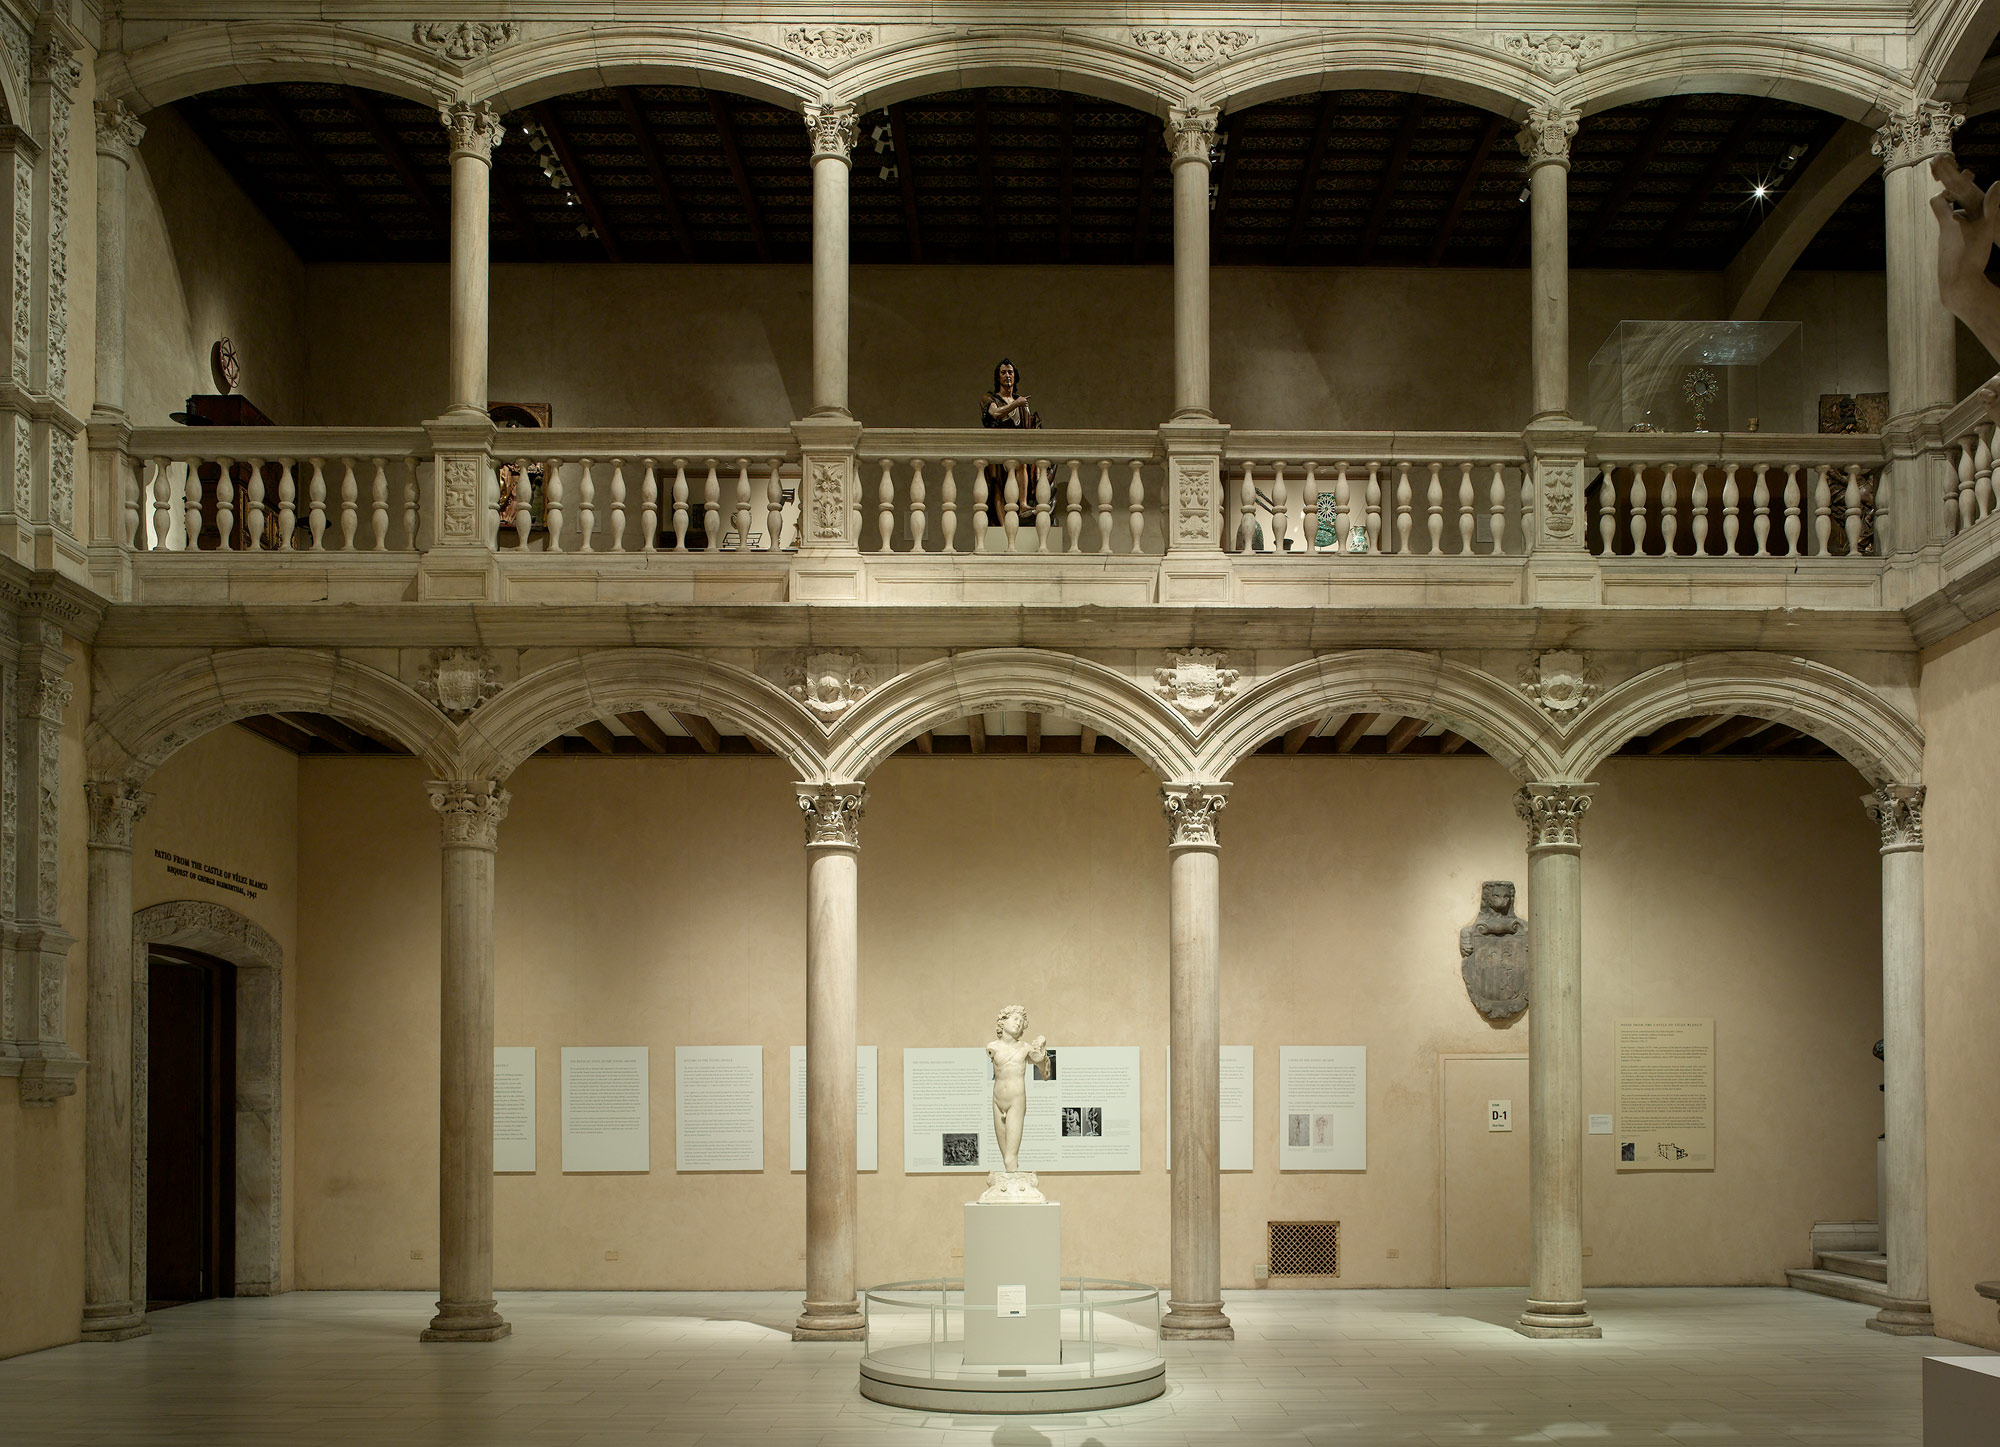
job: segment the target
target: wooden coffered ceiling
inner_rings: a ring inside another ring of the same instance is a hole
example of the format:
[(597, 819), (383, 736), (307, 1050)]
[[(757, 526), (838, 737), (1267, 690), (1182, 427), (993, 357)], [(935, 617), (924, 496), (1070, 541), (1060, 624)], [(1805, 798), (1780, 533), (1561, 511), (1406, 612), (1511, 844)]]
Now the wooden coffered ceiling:
[[(630, 86), (561, 95), (509, 114), (493, 172), (492, 241), (496, 260), (798, 262), (810, 257), (810, 180), (804, 127), (795, 113), (765, 102), (682, 86)], [(1115, 103), (1037, 88), (997, 87), (924, 96), (862, 117), (851, 191), (852, 249), (857, 262), (1164, 262), (1171, 254), (1171, 176), (1156, 119)], [(1218, 264), (1525, 265), (1528, 217), (1514, 124), (1459, 102), (1390, 91), (1337, 91), (1270, 102), (1226, 117), (1212, 213), (1213, 253)], [(345, 86), (298, 83), (227, 88), (177, 102), (175, 107), (306, 261), (442, 261), (447, 255), (449, 181), (443, 132), (433, 110), (403, 99)], [(1572, 264), (1582, 267), (1723, 267), (1841, 123), (1832, 115), (1771, 98), (1701, 93), (1645, 101), (1586, 117), (1574, 144), (1570, 185)], [(1843, 204), (1802, 258), (1807, 267), (1876, 269), (1882, 265), (1882, 193), (1878, 176)], [(2000, 158), (2000, 120), (1980, 118), (1960, 132), (1962, 156)]]

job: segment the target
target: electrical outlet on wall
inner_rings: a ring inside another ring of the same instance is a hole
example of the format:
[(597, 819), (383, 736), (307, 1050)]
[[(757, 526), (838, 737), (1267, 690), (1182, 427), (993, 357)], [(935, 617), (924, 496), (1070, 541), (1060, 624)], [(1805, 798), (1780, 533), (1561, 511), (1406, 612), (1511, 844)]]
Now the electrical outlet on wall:
[(1593, 1255), (1593, 1248), (1587, 1245), (1582, 1248), (1582, 1256), (1589, 1257)]
[(607, 1261), (615, 1261), (619, 1260), (619, 1251), (615, 1249), (609, 1249), (604, 1252), (604, 1259)]
[(1253, 1267), (1253, 1279), (1259, 1281), (1267, 1281), (1270, 1274), (1267, 1262), (1258, 1262)]
[(412, 1249), (409, 1253), (410, 1259), (414, 1261), (420, 1261), (424, 1259), (424, 1252), (420, 1249)]
[(1387, 1259), (1394, 1260), (1399, 1259), (1400, 1255), (1399, 1248), (1393, 1247), (1387, 1248)]

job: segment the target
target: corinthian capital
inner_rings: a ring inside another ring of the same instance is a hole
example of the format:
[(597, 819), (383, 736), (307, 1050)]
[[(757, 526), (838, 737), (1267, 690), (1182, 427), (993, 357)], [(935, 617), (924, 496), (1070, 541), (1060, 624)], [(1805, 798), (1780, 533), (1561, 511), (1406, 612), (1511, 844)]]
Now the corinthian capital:
[(1892, 113), (1875, 134), (1870, 151), (1882, 159), (1884, 170), (1889, 171), (1920, 163), (1951, 152), (1953, 134), (1966, 118), (1945, 101), (1923, 100), (1906, 109)]
[(1580, 126), (1580, 110), (1576, 106), (1554, 105), (1533, 107), (1518, 135), (1518, 144), (1530, 170), (1546, 164), (1569, 165), (1571, 143)]
[(439, 117), (448, 132), (450, 155), (468, 154), (490, 163), (492, 149), (498, 145), (504, 135), (504, 126), (492, 103), (459, 100), (440, 104)]
[(430, 780), (426, 785), (430, 802), (441, 818), (442, 842), (446, 847), (469, 847), (493, 850), (497, 848), (497, 831), (508, 810), (512, 795), (493, 780)]
[(30, 83), (53, 85), (66, 94), (78, 85), (82, 77), (82, 66), (75, 58), (75, 49), (63, 36), (50, 34), (35, 43), (30, 54)]
[(96, 143), (99, 154), (108, 155), (127, 162), (145, 134), (145, 128), (122, 102), (100, 98), (94, 104)]
[(1553, 850), (1577, 851), (1580, 847), (1579, 830), (1581, 818), (1590, 805), (1593, 785), (1537, 782), (1524, 785), (1515, 796), (1515, 811), (1527, 826), (1529, 852)]
[(1888, 783), (1863, 796), (1862, 805), (1880, 829), (1881, 852), (1922, 851), (1923, 845), (1922, 816), (1926, 790), (1922, 785)]
[(1164, 128), (1165, 139), (1175, 167), (1184, 162), (1198, 161), (1208, 165), (1217, 135), (1219, 111), (1214, 107), (1185, 106), (1173, 108)]
[(857, 138), (857, 112), (851, 104), (806, 104), (803, 113), (809, 136), (811, 159), (815, 161), (829, 157), (851, 163), (851, 153)]
[(89, 818), (89, 843), (91, 847), (130, 850), (134, 827), (150, 805), (152, 797), (127, 780), (93, 780), (85, 783)]
[(1166, 784), (1162, 789), (1163, 809), (1169, 823), (1169, 848), (1202, 847), (1214, 849), (1218, 844), (1217, 816), (1226, 803), (1228, 784)]
[(866, 803), (866, 783), (840, 784), (800, 785), (796, 797), (804, 819), (808, 846), (830, 846), (859, 847), (859, 820)]

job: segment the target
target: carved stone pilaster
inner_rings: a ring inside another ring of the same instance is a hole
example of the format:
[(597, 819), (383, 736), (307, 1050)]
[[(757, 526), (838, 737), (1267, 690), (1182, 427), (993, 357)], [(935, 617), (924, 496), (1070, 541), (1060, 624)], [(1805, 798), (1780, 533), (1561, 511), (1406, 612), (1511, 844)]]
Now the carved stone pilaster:
[(129, 164), (145, 132), (145, 127), (121, 101), (100, 98), (93, 103), (97, 154)]
[(851, 154), (857, 138), (858, 117), (854, 106), (846, 104), (808, 104), (802, 109), (808, 132), (811, 160), (835, 159), (851, 165)]
[(430, 803), (441, 819), (441, 842), (445, 848), (471, 848), (492, 851), (497, 850), (497, 831), (507, 812), (512, 795), (494, 780), (428, 780), (426, 787)]
[(1217, 816), (1226, 803), (1229, 785), (1214, 783), (1166, 784), (1162, 789), (1163, 809), (1169, 824), (1169, 849), (1191, 848), (1214, 849), (1219, 845)]
[(43, 147), (43, 204), (38, 208), (36, 253), (46, 272), (42, 303), (43, 328), (39, 343), (44, 363), (39, 380), (42, 390), (61, 400), (67, 388), (68, 296), (68, 224), (70, 204), (70, 167), (69, 148), (74, 92), (83, 75), (72, 45), (60, 35), (50, 34), (40, 37), (31, 54), (31, 102), (36, 130)]
[(1877, 131), (1871, 145), (1871, 152), (1881, 158), (1885, 172), (1922, 163), (1951, 152), (1953, 135), (1966, 118), (1948, 102), (1923, 99), (1907, 109), (1892, 113)]
[(1590, 805), (1593, 784), (1535, 782), (1524, 785), (1515, 796), (1515, 812), (1527, 825), (1529, 854), (1550, 851), (1580, 851), (1580, 820)]
[(0, 1075), (17, 1076), (22, 1104), (42, 1107), (74, 1093), (83, 1062), (65, 1041), (68, 955), (74, 939), (60, 924), (61, 805), (60, 757), (64, 716), (74, 690), (63, 674), (71, 658), (62, 650), (63, 630), (48, 618), (32, 612), (14, 623), (20, 653), (6, 680), (6, 761), (0, 777), (6, 792), (4, 852), (10, 875), (6, 917), (0, 924)]
[(797, 800), (804, 819), (807, 848), (823, 846), (859, 848), (859, 820), (865, 808), (867, 792), (865, 783), (841, 784), (801, 785), (798, 790)]
[(1182, 106), (1173, 108), (1164, 127), (1164, 135), (1174, 166), (1197, 161), (1205, 165), (1209, 164), (1218, 134), (1219, 111), (1215, 107)]
[(458, 100), (439, 105), (439, 117), (447, 132), (450, 156), (468, 155), (490, 164), (492, 149), (501, 143), (505, 128), (492, 103)]
[(1871, 793), (1862, 797), (1863, 807), (1879, 827), (1881, 852), (1885, 854), (1909, 851), (1922, 851), (1924, 846), (1922, 820), (1926, 788), (1922, 785), (1889, 783), (1880, 786)]
[(1531, 171), (1543, 165), (1556, 164), (1567, 168), (1570, 161), (1570, 145), (1580, 126), (1580, 109), (1572, 105), (1544, 105), (1533, 108), (1518, 135), (1518, 145), (1527, 162), (1527, 169)]

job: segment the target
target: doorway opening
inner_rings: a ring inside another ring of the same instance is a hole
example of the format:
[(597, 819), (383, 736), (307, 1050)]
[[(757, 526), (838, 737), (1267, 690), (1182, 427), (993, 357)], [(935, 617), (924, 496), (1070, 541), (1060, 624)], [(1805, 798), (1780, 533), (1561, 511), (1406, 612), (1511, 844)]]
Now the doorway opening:
[(148, 946), (147, 1001), (148, 1036), (146, 1182), (146, 1292), (149, 1310), (235, 1294), (236, 1138), (236, 966), (189, 949), (155, 944)]

